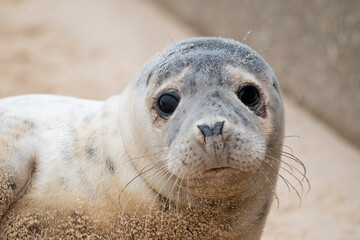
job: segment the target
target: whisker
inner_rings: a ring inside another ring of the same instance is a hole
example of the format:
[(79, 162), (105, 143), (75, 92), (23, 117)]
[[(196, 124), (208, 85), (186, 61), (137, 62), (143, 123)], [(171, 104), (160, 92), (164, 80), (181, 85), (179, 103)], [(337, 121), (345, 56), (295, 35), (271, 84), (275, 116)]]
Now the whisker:
[(301, 206), (302, 198), (299, 192), (298, 191), (291, 182), (284, 177), (275, 169), (273, 167), (269, 162), (264, 162), (273, 172), (278, 173), (278, 175), (284, 182), (287, 186), (290, 193), (290, 188), (294, 190), (298, 197), (300, 202), (300, 204)]
[[(181, 179), (179, 188), (177, 196), (176, 207), (177, 210), (179, 207), (178, 203), (179, 205), (180, 196), (180, 192), (182, 188), (181, 188), (184, 178), (184, 176), (182, 176)], [(182, 174), (182, 170), (183, 171), (182, 169), (179, 174), (180, 177)]]
[(285, 134), (284, 138), (296, 138), (300, 141), (301, 141), (301, 137), (298, 135), (290, 135), (286, 136)]
[(298, 179), (301, 183), (305, 180), (308, 186), (307, 194), (310, 191), (311, 187), (310, 181), (309, 180), (306, 175), (306, 170), (304, 165), (303, 164), (299, 166), (302, 166), (303, 170), (303, 172), (301, 171), (296, 167), (282, 160), (274, 158), (273, 156), (267, 155), (267, 157), (271, 158), (273, 160), (278, 161), (286, 165), (290, 168), (295, 170), (297, 172), (302, 176), (302, 180)]
[[(284, 164), (288, 166), (291, 171), (295, 170), (303, 176), (307, 173), (306, 172), (303, 167), (303, 166), (299, 164), (299, 166), (304, 170), (302, 171), (297, 167), (285, 161), (280, 159), (281, 158), (275, 158), (275, 157), (271, 155), (266, 153), (264, 156), (267, 157), (271, 158), (271, 159), (279, 162)], [(273, 153), (273, 152), (269, 150), (268, 149), (269, 153)], [(282, 156), (281, 153), (280, 156)], [(292, 160), (291, 158), (290, 160)]]
[[(300, 184), (301, 188), (301, 195), (303, 195), (304, 191), (304, 187), (302, 183), (303, 182), (299, 180), (297, 176), (287, 169), (283, 167), (280, 165), (280, 168), (285, 171), (289, 174), (295, 179), (296, 179), (296, 181)], [(265, 161), (267, 160), (263, 161), (269, 163), (269, 161)]]
[(249, 30), (244, 37), (243, 36), (242, 42), (245, 42), (247, 38), (252, 32), (252, 30)]
[(257, 162), (257, 160), (251, 157), (254, 163), (256, 163), (258, 167), (259, 171), (263, 172), (262, 173), (266, 178), (268, 182), (272, 187), (274, 194), (275, 200), (276, 198), (278, 209), (280, 205), (280, 201), (277, 194), (276, 189), (276, 185), (274, 181), (272, 181), (266, 173), (266, 171), (265, 173), (261, 167), (261, 164)]
[(127, 186), (132, 183), (132, 182), (143, 174), (150, 171), (154, 168), (154, 166), (149, 169), (145, 171), (144, 170), (145, 168), (151, 165), (152, 164), (149, 164), (145, 166), (140, 172), (140, 173), (130, 180), (123, 188), (120, 192), (120, 194), (124, 191)]
[(166, 151), (161, 151), (153, 154), (140, 156), (132, 158), (131, 158), (124, 162), (134, 161), (132, 160), (134, 160), (146, 158), (153, 157), (157, 156), (164, 153), (165, 155)]

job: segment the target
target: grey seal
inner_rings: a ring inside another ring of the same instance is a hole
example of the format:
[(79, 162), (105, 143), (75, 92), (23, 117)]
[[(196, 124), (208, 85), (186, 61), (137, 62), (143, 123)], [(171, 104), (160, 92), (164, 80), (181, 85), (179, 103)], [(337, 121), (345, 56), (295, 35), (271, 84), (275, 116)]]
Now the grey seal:
[(247, 46), (233, 40), (218, 38), (204, 37), (189, 39), (170, 45), (150, 59), (121, 95), (112, 97), (103, 102), (48, 95), (29, 95), (5, 98), (0, 101), (0, 190), (0, 234), (5, 238), (31, 236), (35, 238), (62, 237), (79, 237), (135, 239), (141, 238), (166, 239), (259, 239), (273, 198), (279, 169), (284, 130), (284, 111), (279, 84), (270, 66), (254, 51)]

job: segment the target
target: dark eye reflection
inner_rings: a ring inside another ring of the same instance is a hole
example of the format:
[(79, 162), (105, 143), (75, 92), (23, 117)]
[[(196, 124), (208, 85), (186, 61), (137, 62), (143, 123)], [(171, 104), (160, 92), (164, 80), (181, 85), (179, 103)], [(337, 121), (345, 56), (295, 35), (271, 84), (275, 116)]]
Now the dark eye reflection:
[(240, 90), (239, 90), (237, 95), (238, 97), (245, 105), (250, 107), (255, 105), (259, 102), (260, 96), (259, 92), (258, 91), (255, 86), (250, 85), (242, 87)]
[(170, 116), (176, 109), (179, 103), (180, 99), (177, 93), (175, 92), (170, 91), (166, 91), (161, 94), (160, 95), (157, 101), (157, 108), (159, 113), (165, 116)]

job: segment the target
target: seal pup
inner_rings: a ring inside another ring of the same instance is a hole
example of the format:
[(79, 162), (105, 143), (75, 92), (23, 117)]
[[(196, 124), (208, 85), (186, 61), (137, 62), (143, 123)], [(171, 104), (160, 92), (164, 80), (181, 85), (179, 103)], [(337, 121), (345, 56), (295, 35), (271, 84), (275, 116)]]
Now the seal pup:
[(279, 84), (270, 66), (254, 51), (245, 45), (233, 40), (209, 37), (188, 39), (169, 46), (150, 59), (121, 95), (112, 97), (103, 102), (48, 95), (29, 95), (5, 98), (0, 101), (0, 234), (5, 238), (30, 236), (35, 238), (62, 237), (78, 237), (137, 239), (259, 239), (273, 198), (280, 162), (284, 128), (284, 112)]

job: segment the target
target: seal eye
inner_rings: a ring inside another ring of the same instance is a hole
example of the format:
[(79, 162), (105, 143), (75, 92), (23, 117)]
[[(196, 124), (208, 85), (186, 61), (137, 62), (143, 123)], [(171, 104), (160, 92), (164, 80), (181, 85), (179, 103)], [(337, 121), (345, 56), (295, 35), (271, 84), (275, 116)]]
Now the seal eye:
[(165, 92), (161, 94), (157, 102), (159, 112), (163, 115), (165, 116), (169, 116), (174, 112), (177, 107), (179, 102), (179, 98), (177, 94), (173, 92)]
[(250, 107), (255, 105), (258, 103), (260, 95), (259, 94), (257, 90), (254, 86), (248, 85), (249, 86), (245, 86), (240, 89), (237, 95), (238, 97), (245, 105)]

